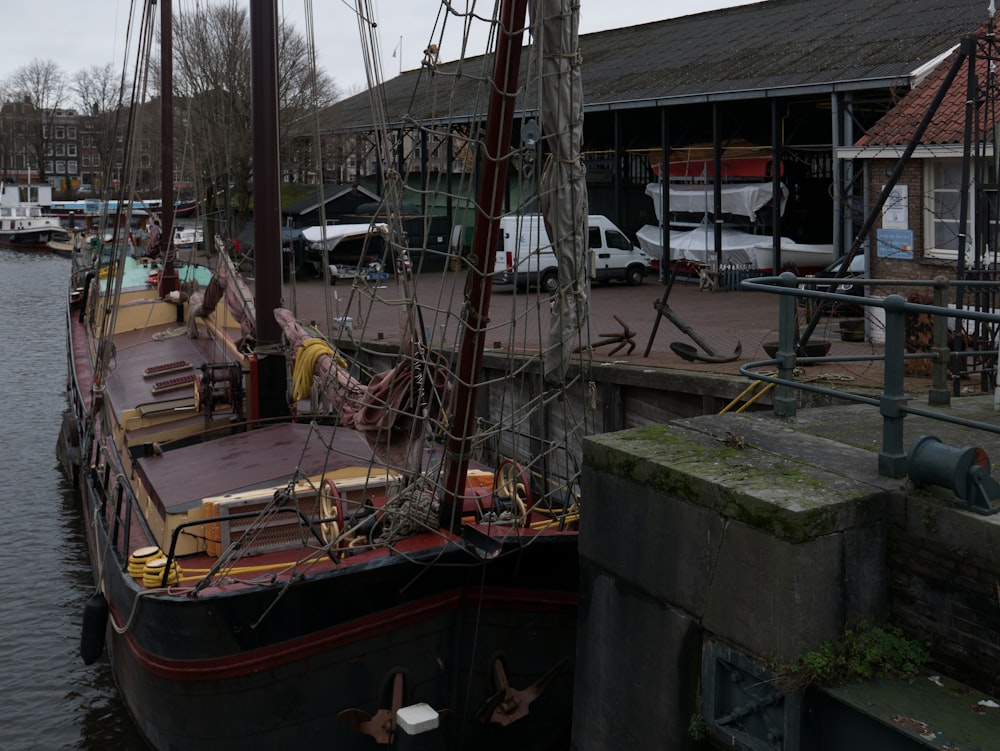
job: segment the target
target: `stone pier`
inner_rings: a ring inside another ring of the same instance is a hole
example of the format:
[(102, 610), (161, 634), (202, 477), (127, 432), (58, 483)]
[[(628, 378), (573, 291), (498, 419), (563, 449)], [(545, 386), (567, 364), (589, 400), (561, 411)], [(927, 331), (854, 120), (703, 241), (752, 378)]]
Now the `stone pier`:
[[(851, 406), (809, 410), (788, 421), (760, 414), (707, 416), (590, 437), (584, 446), (584, 507), (580, 543), (582, 575), (573, 743), (580, 751), (615, 748), (705, 748), (694, 741), (702, 735), (718, 747), (805, 751), (801, 696), (784, 694), (768, 667), (791, 662), (862, 621), (898, 624), (910, 637), (930, 640), (940, 670), (983, 691), (995, 691), (1000, 644), (996, 623), (1000, 615), (993, 581), (1000, 580), (1000, 516), (982, 516), (955, 504), (950, 493), (914, 489), (907, 480), (881, 477), (876, 470), (881, 428), (876, 408)], [(961, 446), (984, 435), (910, 416), (905, 423), (908, 441), (925, 432)], [(992, 412), (992, 402), (957, 400), (951, 411)], [(1000, 731), (1000, 710), (986, 713), (993, 732)], [(1000, 456), (1000, 444), (991, 438), (986, 450)], [(950, 592), (941, 586), (948, 576), (954, 581)]]

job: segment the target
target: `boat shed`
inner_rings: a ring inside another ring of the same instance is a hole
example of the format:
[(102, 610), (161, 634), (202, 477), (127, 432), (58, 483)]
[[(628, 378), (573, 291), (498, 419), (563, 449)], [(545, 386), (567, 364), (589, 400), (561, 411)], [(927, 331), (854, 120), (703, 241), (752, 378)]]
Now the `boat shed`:
[[(804, 242), (833, 243), (841, 252), (848, 247), (860, 220), (863, 186), (853, 160), (840, 158), (838, 149), (853, 144), (988, 16), (986, 0), (909, 0), (903, 4), (877, 0), (769, 0), (752, 4), (580, 36), (585, 104), (584, 141), (591, 212), (608, 215), (629, 234), (657, 221), (645, 185), (660, 178), (663, 163), (670, 163), (670, 178), (712, 186), (749, 179), (783, 181), (789, 193), (785, 214), (766, 210), (754, 231)], [(385, 81), (381, 95), (390, 128), (400, 134), (396, 166), (414, 188), (431, 173), (470, 171), (455, 146), (479, 120), (472, 110), (489, 55), (461, 62), (435, 62)], [(340, 169), (353, 164), (348, 179), (366, 182), (378, 193), (369, 94), (361, 93), (336, 103), (325, 114), (326, 132), (340, 139)], [(538, 115), (538, 89), (526, 84), (519, 99), (520, 125)]]
[(322, 188), (322, 198), (314, 191), (307, 197), (282, 208), (282, 217), (285, 222), (291, 221), (294, 227), (303, 227), (321, 225), (320, 203), (322, 199), (326, 218), (356, 213), (360, 206), (378, 200), (378, 196), (361, 185), (324, 184)]

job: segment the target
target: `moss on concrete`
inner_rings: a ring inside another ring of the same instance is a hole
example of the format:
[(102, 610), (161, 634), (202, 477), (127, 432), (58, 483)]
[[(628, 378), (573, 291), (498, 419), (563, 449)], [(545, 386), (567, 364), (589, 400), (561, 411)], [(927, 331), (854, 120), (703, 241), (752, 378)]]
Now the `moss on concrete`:
[(646, 487), (666, 496), (705, 506), (726, 517), (744, 522), (781, 538), (796, 541), (811, 539), (846, 528), (864, 513), (865, 501), (873, 495), (871, 488), (848, 477), (834, 475), (822, 467), (769, 452), (740, 441), (727, 442), (702, 433), (671, 425), (658, 425), (591, 437), (585, 442), (584, 457), (589, 467)]

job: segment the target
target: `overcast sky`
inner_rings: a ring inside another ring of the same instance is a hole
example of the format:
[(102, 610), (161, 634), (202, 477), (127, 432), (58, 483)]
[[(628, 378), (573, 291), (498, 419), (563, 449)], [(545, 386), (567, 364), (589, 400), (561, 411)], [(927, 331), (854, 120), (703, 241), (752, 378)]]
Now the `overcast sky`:
[[(55, 61), (68, 76), (88, 66), (112, 63), (117, 72), (121, 66), (131, 0), (4, 0), (0, 32), (0, 79), (5, 79), (18, 68), (36, 58)], [(384, 79), (419, 66), (428, 43), (439, 36), (434, 30), (439, 0), (370, 0), (375, 12)], [(311, 0), (318, 65), (331, 76), (344, 94), (367, 87), (354, 0)], [(581, 0), (581, 34), (642, 23), (748, 3), (754, 0)], [(305, 35), (306, 1), (302, 0), (279, 0), (279, 10)], [(492, 0), (452, 0), (453, 9), (472, 7), (492, 9)], [(458, 42), (446, 38), (441, 54), (443, 62), (459, 58)], [(175, 13), (211, 0), (174, 0)], [(470, 53), (479, 54), (485, 50), (486, 38), (474, 39)], [(457, 31), (461, 25), (453, 17), (446, 26)]]

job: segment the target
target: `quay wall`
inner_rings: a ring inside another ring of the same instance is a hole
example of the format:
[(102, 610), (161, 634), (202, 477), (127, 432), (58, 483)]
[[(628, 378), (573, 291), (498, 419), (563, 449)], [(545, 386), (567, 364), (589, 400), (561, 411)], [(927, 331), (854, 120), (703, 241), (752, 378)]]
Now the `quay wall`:
[[(881, 426), (877, 409), (799, 392), (796, 418), (773, 418), (769, 393), (747, 414), (716, 414), (746, 388), (747, 380), (732, 375), (621, 363), (595, 363), (585, 370), (571, 369), (572, 390), (523, 429), (530, 440), (492, 449), (528, 463), (573, 415), (588, 413), (587, 436), (574, 460), (583, 463), (580, 611), (573, 747), (581, 750), (631, 747), (706, 748), (692, 738), (693, 717), (707, 724), (709, 737), (725, 747), (756, 742), (715, 723), (741, 706), (768, 705), (739, 726), (782, 727), (783, 751), (809, 748), (797, 742), (808, 735), (799, 724), (801, 696), (724, 692), (720, 684), (774, 685), (768, 666), (789, 662), (863, 621), (898, 624), (909, 637), (931, 642), (935, 669), (995, 697), (1000, 691), (1000, 591), (1000, 516), (982, 516), (956, 506), (949, 491), (913, 488), (909, 481), (878, 476), (877, 455)], [(478, 413), (494, 420), (540, 397), (546, 386), (525, 360), (504, 351), (488, 351), (484, 360)], [(906, 446), (918, 435), (933, 433), (952, 446), (969, 444), (968, 432), (909, 416)], [(951, 409), (973, 420), (993, 411), (991, 397), (955, 399)], [(369, 367), (376, 371), (395, 363), (393, 347), (371, 351)], [(981, 443), (991, 457), (1000, 456), (1000, 438)]]
[[(629, 747), (706, 748), (694, 740), (693, 724), (701, 725), (712, 747), (807, 749), (808, 728), (803, 727), (802, 696), (785, 694), (771, 668), (788, 663), (861, 622), (898, 624), (909, 637), (931, 642), (934, 669), (995, 697), (997, 689), (1000, 516), (976, 515), (937, 489), (915, 489), (907, 480), (881, 477), (867, 436), (878, 433), (877, 410), (851, 406), (803, 411), (802, 417), (780, 420), (764, 414), (707, 416), (590, 437), (584, 443), (583, 511), (580, 544), (582, 572), (573, 748), (581, 750)], [(913, 431), (928, 430), (914, 419)]]

